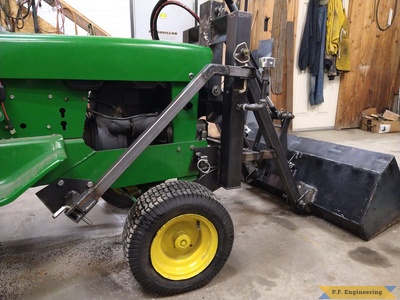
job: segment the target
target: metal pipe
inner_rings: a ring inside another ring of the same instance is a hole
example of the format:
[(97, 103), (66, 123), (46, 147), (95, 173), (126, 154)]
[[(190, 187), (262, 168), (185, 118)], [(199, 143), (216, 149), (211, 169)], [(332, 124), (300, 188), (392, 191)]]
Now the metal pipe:
[(237, 11), (238, 9), (236, 5), (233, 1), (234, 0), (225, 0), (225, 2), (227, 5), (231, 13), (232, 12)]
[(38, 22), (38, 17), (37, 13), (36, 4), (35, 0), (32, 0), (31, 7), (32, 5), (32, 14), (34, 26), (34, 32), (36, 33), (40, 33)]
[(135, 37), (134, 22), (134, 0), (130, 0), (130, 18), (131, 34), (131, 38), (134, 38)]
[(238, 105), (237, 109), (241, 109), (245, 111), (255, 111), (260, 110), (266, 108), (266, 103), (264, 100), (263, 104), (261, 101), (260, 103), (246, 104)]
[(81, 195), (81, 200), (94, 198), (98, 199), (122, 174), (148, 146), (186, 105), (204, 85), (213, 75), (220, 75), (244, 78), (255, 78), (255, 69), (213, 64), (209, 64), (203, 68), (181, 92), (176, 98), (158, 117), (155, 122), (142, 133), (135, 141), (120, 157), (99, 180), (94, 187)]

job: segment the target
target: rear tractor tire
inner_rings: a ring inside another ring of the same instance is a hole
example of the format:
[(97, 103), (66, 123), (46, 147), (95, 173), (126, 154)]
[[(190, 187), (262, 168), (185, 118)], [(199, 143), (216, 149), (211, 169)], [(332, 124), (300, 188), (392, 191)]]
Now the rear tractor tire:
[(130, 269), (135, 278), (142, 286), (147, 291), (166, 296), (182, 293), (202, 287), (214, 278), (222, 268), (229, 257), (233, 244), (234, 234), (233, 223), (228, 213), (212, 192), (198, 183), (183, 181), (171, 181), (156, 186), (144, 193), (131, 209), (126, 221), (123, 234), (124, 252)]

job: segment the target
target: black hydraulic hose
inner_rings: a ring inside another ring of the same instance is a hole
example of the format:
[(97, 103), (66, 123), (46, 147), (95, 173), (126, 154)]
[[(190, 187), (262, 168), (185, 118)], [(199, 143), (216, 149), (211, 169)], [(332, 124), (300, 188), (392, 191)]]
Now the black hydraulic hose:
[(159, 0), (156, 5), (155, 5), (151, 14), (150, 21), (150, 25), (151, 35), (153, 39), (157, 40), (159, 39), (158, 35), (157, 26), (156, 22), (153, 21), (156, 20), (157, 16), (156, 15), (159, 8), (163, 3), (169, 1), (167, 0)]
[(225, 0), (225, 2), (227, 5), (231, 13), (232, 12), (237, 11), (238, 9), (236, 5), (233, 1), (234, 0)]
[(200, 22), (200, 18), (197, 14), (184, 4), (178, 1), (174, 0), (165, 0), (167, 1), (163, 1), (160, 5), (156, 5), (154, 14), (152, 13), (153, 18), (151, 22), (151, 33), (152, 39), (157, 40), (159, 40), (159, 37), (157, 27), (157, 18), (159, 14), (164, 7), (168, 5), (176, 5), (184, 9), (192, 15), (199, 24)]
[(31, 4), (32, 8), (32, 14), (34, 26), (34, 32), (36, 33), (40, 33), (38, 22), (38, 18), (36, 6), (35, 0), (32, 0)]

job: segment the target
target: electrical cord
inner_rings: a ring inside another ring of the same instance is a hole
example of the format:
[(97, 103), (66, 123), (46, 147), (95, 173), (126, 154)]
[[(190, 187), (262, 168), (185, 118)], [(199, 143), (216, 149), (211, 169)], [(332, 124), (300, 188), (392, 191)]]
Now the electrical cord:
[(75, 30), (75, 35), (78, 35), (78, 32), (77, 21), (75, 12), (71, 11), (70, 8), (66, 7), (63, 8), (64, 11), (68, 11), (73, 17), (74, 28)]
[(113, 109), (113, 110), (117, 110), (118, 108), (118, 107), (107, 101), (102, 100), (92, 97), (88, 97), (88, 100), (103, 104)]
[(9, 122), (10, 120), (6, 111), (5, 106), (3, 101), (2, 103), (2, 109), (4, 113), (4, 115), (7, 121)]
[(10, 120), (6, 111), (4, 104), (6, 96), (6, 92), (4, 87), (1, 81), (0, 82), (0, 100), (3, 112), (4, 112), (4, 115), (7, 121), (9, 121)]
[(3, 110), (7, 125), (6, 123), (5, 127), (8, 131), (9, 130), (12, 135), (16, 133), (16, 132), (12, 124), (8, 115), (4, 104), (6, 96), (6, 95), (5, 89), (1, 81), (0, 82), (0, 99), (2, 110)]
[[(13, 22), (13, 28), (15, 24), (15, 27), (19, 30), (23, 28), (25, 24), (25, 20), (29, 15), (32, 4), (30, 0), (27, 0), (17, 5), (19, 6), (15, 17), (11, 15), (11, 13), (6, 6), (6, 4), (0, 3), (1, 10), (3, 11), (5, 15), (5, 19), (7, 19), (12, 22)], [(28, 4), (27, 10), (23, 16), (22, 14), (22, 7), (26, 4)]]
[(376, 20), (377, 26), (380, 31), (385, 31), (389, 29), (391, 27), (395, 20), (397, 8), (398, 0), (396, 0), (394, 9), (393, 13), (393, 17), (391, 21), (390, 25), (384, 28), (380, 25), (379, 20), (379, 8), (381, 0), (378, 0), (377, 4), (376, 5), (376, 11), (375, 9), (376, 16)]
[[(21, 29), (24, 27), (25, 23), (25, 17), (26, 19), (29, 15), (32, 4), (31, 1), (28, 0), (24, 2), (20, 4), (19, 4), (16, 16), (15, 18), (11, 17), (16, 21), (17, 25), (15, 26), (19, 29)], [(28, 4), (27, 10), (25, 14), (25, 15), (22, 16), (22, 8), (24, 4)], [(21, 24), (19, 27), (19, 22), (21, 22)]]
[(200, 17), (192, 10), (184, 4), (180, 2), (173, 0), (161, 0), (159, 1), (158, 1), (152, 12), (151, 17), (150, 23), (151, 35), (153, 40), (159, 40), (159, 37), (157, 27), (157, 22), (158, 16), (161, 11), (165, 6), (172, 5), (176, 5), (184, 9), (192, 15), (199, 24), (200, 22)]
[[(7, 7), (5, 3), (0, 2), (0, 8), (4, 13), (6, 22), (8, 26), (10, 31), (15, 31), (15, 27), (19, 30), (23, 29), (25, 25), (25, 20), (30, 14), (32, 9), (33, 15), (37, 15), (38, 7), (41, 7), (41, 0), (38, 0), (36, 4), (34, 0), (27, 0), (18, 4), (18, 9), (15, 16), (13, 16)], [(65, 16), (63, 8), (58, 0), (54, 0), (57, 12), (56, 31), (47, 31), (40, 27), (39, 24), (35, 24), (35, 32), (56, 33), (65, 33), (65, 27), (64, 29), (65, 20)], [(23, 13), (23, 9), (25, 4), (27, 4), (26, 12)], [(77, 27), (75, 30), (77, 31)]]
[[(55, 6), (57, 9), (57, 20), (56, 24), (58, 31), (64, 34), (65, 34), (65, 26), (64, 28), (65, 22), (65, 16), (63, 8), (61, 4), (58, 0), (54, 0), (55, 2)], [(59, 22), (60, 14), (61, 16), (61, 26), (60, 28)]]
[[(65, 34), (65, 15), (64, 10), (68, 10), (68, 8), (64, 8), (58, 0), (53, 0), (54, 4), (54, 8), (57, 12), (56, 17), (56, 30), (52, 31), (44, 30), (46, 29), (40, 28), (41, 33), (42, 32), (49, 33), (55, 33), (59, 34), (61, 33)], [(41, 1), (42, 0), (38, 0), (36, 7), (38, 7), (37, 8), (42, 6)], [(74, 23), (75, 21), (75, 15), (74, 17)], [(76, 32), (77, 28), (75, 28)], [(61, 27), (60, 25), (61, 22)]]
[(104, 118), (112, 120), (119, 120), (123, 121), (126, 120), (137, 119), (145, 117), (159, 116), (157, 115), (159, 114), (155, 113), (143, 114), (126, 117), (117, 117), (105, 115), (94, 110), (90, 109), (87, 110), (87, 111), (95, 115), (97, 115)]

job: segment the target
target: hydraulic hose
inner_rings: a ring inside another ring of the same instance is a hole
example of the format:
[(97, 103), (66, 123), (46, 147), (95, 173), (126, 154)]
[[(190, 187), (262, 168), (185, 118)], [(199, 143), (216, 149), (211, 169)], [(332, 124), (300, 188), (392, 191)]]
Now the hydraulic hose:
[(232, 12), (237, 11), (238, 9), (236, 5), (233, 1), (234, 0), (225, 0), (225, 2), (227, 5), (231, 13)]
[(178, 1), (172, 0), (160, 0), (156, 5), (153, 10), (151, 16), (151, 20), (150, 25), (151, 35), (153, 40), (159, 40), (159, 37), (157, 27), (157, 19), (159, 14), (164, 7), (168, 5), (176, 5), (184, 9), (192, 15), (199, 24), (200, 22), (200, 18), (197, 14), (184, 4)]

